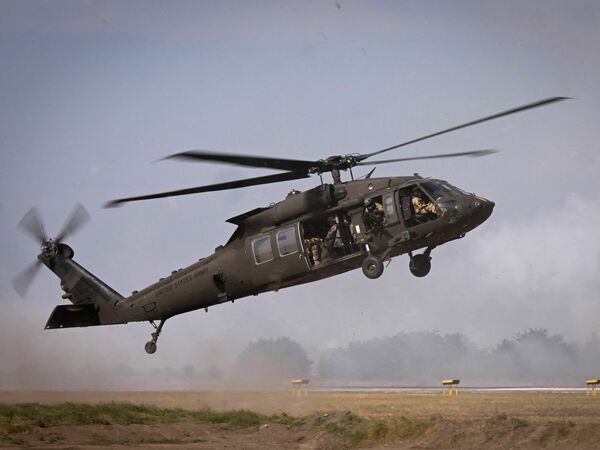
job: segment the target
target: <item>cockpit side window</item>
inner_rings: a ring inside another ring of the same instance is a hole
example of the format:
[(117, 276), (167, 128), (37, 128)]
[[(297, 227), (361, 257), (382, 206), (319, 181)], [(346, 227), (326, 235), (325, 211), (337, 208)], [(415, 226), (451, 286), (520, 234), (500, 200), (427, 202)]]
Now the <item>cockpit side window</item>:
[(394, 194), (390, 193), (383, 196), (383, 206), (387, 220), (387, 224), (395, 224), (398, 220), (398, 216), (394, 199)]
[[(400, 200), (402, 216), (407, 227), (413, 226), (433, 220), (438, 217), (438, 209), (435, 202), (432, 200), (431, 196), (427, 191), (423, 189), (425, 184), (430, 182), (425, 182), (418, 185), (408, 186), (400, 190)], [(439, 190), (438, 186), (427, 186), (431, 189), (434, 187)]]

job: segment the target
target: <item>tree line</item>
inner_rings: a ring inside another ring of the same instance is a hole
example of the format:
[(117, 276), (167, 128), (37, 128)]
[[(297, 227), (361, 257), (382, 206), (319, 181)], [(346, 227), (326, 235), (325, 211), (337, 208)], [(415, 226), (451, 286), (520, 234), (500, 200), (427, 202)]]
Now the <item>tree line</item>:
[(430, 385), (448, 377), (460, 378), (471, 384), (518, 384), (527, 385), (542, 384), (579, 385), (585, 378), (600, 377), (600, 338), (596, 335), (582, 345), (568, 342), (560, 335), (550, 334), (544, 329), (529, 329), (510, 338), (504, 339), (492, 348), (481, 348), (468, 339), (463, 333), (443, 334), (437, 331), (403, 332), (392, 336), (354, 342), (342, 347), (324, 350), (312, 362), (300, 344), (286, 337), (275, 339), (260, 339), (249, 344), (237, 358), (235, 371), (247, 378), (260, 380), (311, 377), (327, 381), (352, 382), (394, 383), (406, 385)]

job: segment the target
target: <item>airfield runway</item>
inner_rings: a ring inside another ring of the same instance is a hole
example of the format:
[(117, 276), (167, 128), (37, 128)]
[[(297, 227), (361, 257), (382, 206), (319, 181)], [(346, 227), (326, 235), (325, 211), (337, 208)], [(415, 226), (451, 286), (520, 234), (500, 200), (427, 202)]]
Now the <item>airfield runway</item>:
[(306, 397), (298, 397), (293, 390), (218, 390), (118, 391), (0, 391), (0, 403), (10, 404), (23, 403), (57, 404), (66, 402), (92, 404), (116, 402), (151, 405), (163, 408), (178, 408), (190, 410), (212, 409), (217, 411), (247, 409), (263, 414), (285, 413), (292, 415), (303, 415), (318, 411), (330, 411), (349, 410), (368, 417), (377, 417), (400, 411), (409, 415), (443, 414), (452, 411), (456, 414), (473, 414), (479, 411), (481, 415), (492, 413), (517, 414), (521, 416), (538, 415), (541, 410), (546, 411), (543, 415), (547, 415), (553, 406), (569, 405), (579, 407), (583, 403), (597, 412), (600, 419), (600, 395), (597, 402), (586, 404), (586, 388), (537, 387), (459, 388), (459, 398), (443, 399), (442, 388), (386, 387), (340, 387), (308, 389)]

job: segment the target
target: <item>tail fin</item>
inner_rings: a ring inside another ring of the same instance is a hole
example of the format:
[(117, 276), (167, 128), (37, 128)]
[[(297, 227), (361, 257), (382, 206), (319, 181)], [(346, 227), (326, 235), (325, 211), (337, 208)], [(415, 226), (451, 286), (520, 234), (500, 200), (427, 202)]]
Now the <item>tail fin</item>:
[(84, 304), (80, 305), (57, 305), (46, 323), (45, 329), (96, 326), (103, 325), (100, 321), (99, 312), (95, 304)]
[(67, 244), (58, 243), (56, 252), (52, 256), (41, 254), (37, 258), (60, 278), (63, 291), (65, 292), (62, 297), (71, 301), (75, 305), (60, 305), (56, 307), (46, 324), (46, 328), (80, 327), (124, 323), (119, 318), (116, 306), (124, 297), (111, 288), (73, 260), (74, 251)]

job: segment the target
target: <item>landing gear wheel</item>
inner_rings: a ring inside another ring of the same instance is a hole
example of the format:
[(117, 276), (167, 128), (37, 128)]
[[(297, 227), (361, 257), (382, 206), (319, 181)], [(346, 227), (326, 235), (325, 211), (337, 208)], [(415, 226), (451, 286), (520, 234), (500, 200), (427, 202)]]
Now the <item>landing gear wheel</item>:
[(383, 261), (382, 263), (381, 259), (375, 256), (368, 256), (363, 262), (362, 266), (362, 270), (365, 276), (370, 279), (374, 279), (379, 278), (382, 274), (384, 270)]
[(145, 344), (145, 351), (149, 354), (154, 354), (157, 349), (157, 342), (162, 330), (162, 328), (167, 319), (162, 319), (158, 327), (153, 320), (148, 321), (154, 328), (156, 332), (151, 333), (151, 340)]
[(409, 263), (409, 267), (410, 271), (414, 276), (419, 277), (424, 277), (430, 272), (431, 268), (431, 259), (428, 255), (422, 254), (412, 256)]
[(152, 341), (150, 341), (145, 344), (145, 351), (149, 354), (154, 354), (156, 351), (157, 347), (156, 342)]

